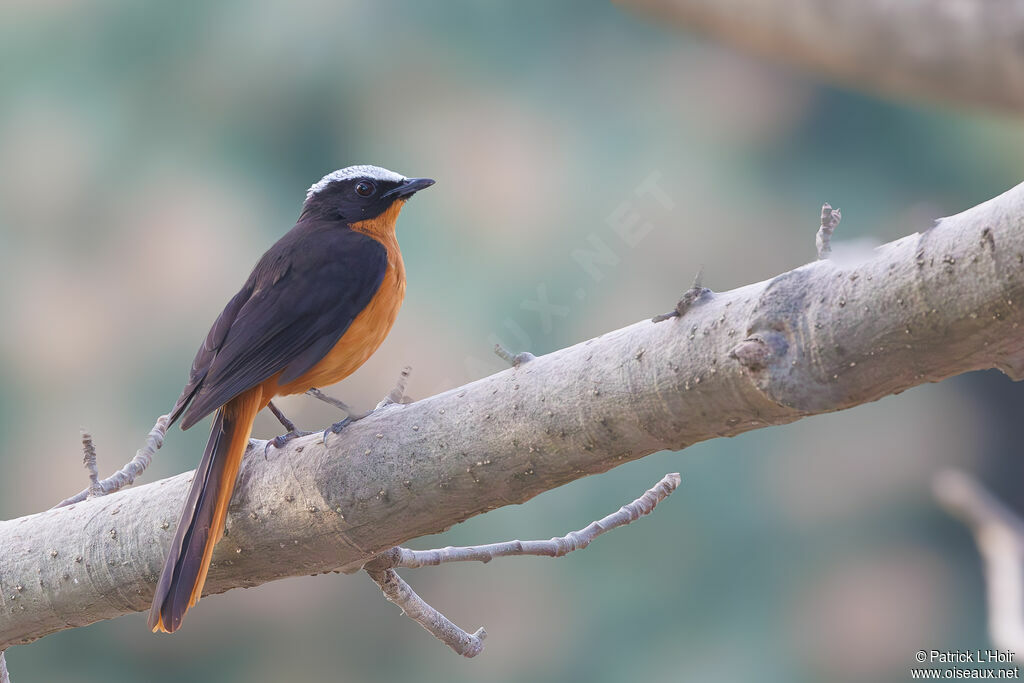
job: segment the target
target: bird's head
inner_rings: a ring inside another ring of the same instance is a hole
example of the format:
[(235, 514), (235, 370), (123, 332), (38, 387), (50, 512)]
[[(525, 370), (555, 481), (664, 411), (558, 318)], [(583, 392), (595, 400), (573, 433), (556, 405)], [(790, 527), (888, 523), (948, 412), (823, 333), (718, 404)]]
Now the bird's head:
[(427, 178), (408, 178), (387, 169), (370, 165), (358, 165), (344, 168), (330, 173), (309, 188), (303, 208), (303, 215), (334, 220), (340, 220), (354, 228), (359, 224), (370, 226), (382, 222), (391, 224), (378, 226), (394, 228), (394, 221), (403, 204), (415, 193), (434, 184), (434, 180)]

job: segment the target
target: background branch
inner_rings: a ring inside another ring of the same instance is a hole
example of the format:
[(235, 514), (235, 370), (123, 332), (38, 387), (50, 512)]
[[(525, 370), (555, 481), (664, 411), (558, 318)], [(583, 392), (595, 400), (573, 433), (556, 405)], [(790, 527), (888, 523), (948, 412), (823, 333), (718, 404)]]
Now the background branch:
[(976, 480), (964, 472), (949, 470), (936, 477), (933, 488), (937, 499), (949, 512), (962, 520), (971, 529), (983, 562), (987, 597), (988, 629), (993, 643), (998, 648), (1015, 652), (1024, 652), (1024, 521), (997, 499)]
[(938, 0), (927, 2), (903, 2), (899, 0), (616, 0), (621, 4), (666, 19), (741, 49), (817, 72), (828, 79), (899, 97), (922, 97), (1018, 112), (1024, 111), (1024, 7), (1020, 2), (993, 2), (989, 0)]
[[(645, 320), (413, 404), (389, 404), (322, 443), (320, 434), (298, 439), (264, 457), (263, 442), (252, 442), (229, 510), (228, 533), (215, 552), (206, 587), (207, 594), (291, 576), (358, 569), (382, 551), (503, 505), (523, 502), (542, 492), (660, 450), (678, 450), (694, 443), (850, 407), (963, 372), (995, 366), (1017, 380), (1024, 376), (1024, 185), (880, 249), (860, 263), (819, 260), (768, 280), (723, 293), (707, 293), (681, 317), (656, 323)], [(147, 609), (192, 473), (0, 524), (0, 649), (60, 630)], [(649, 302), (642, 314), (664, 309), (668, 302)]]

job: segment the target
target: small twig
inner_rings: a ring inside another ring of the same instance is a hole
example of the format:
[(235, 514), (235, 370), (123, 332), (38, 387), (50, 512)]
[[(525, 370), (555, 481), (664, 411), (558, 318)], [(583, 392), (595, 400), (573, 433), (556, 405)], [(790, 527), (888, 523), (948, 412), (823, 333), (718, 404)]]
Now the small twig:
[(626, 525), (652, 512), (656, 506), (677, 488), (681, 480), (679, 473), (672, 473), (667, 475), (641, 497), (600, 520), (593, 522), (585, 528), (565, 535), (547, 540), (522, 541), (516, 540), (479, 546), (453, 547), (423, 551), (397, 547), (399, 555), (394, 566), (404, 568), (417, 568), (425, 566), (434, 566), (449, 562), (472, 561), (488, 562), (497, 557), (532, 555), (536, 556), (559, 557), (586, 547), (599, 536), (615, 528)]
[(387, 599), (400, 607), (405, 615), (413, 619), (436, 638), (442, 641), (458, 654), (469, 658), (474, 657), (483, 650), (483, 642), (486, 637), (486, 632), (482, 627), (472, 634), (464, 631), (427, 603), (391, 568), (381, 569), (367, 566), (366, 570), (369, 575), (380, 587)]
[(517, 354), (513, 354), (499, 343), (495, 344), (494, 352), (498, 357), (504, 360), (513, 367), (517, 367), (522, 364), (530, 361), (536, 358), (533, 354), (525, 351)]
[(648, 514), (677, 488), (681, 480), (679, 473), (672, 473), (667, 475), (639, 498), (600, 520), (593, 522), (583, 529), (550, 540), (522, 541), (517, 540), (480, 546), (454, 547), (422, 551), (396, 547), (382, 553), (362, 567), (381, 588), (387, 598), (398, 605), (409, 616), (456, 652), (467, 657), (472, 657), (482, 651), (486, 632), (481, 627), (474, 635), (464, 631), (419, 597), (406, 582), (397, 575), (395, 568), (416, 568), (460, 561), (479, 561), (485, 563), (496, 557), (519, 556), (537, 556), (560, 557), (573, 551), (587, 547), (595, 538), (615, 528), (626, 525)]
[(971, 528), (983, 562), (986, 585), (989, 635), (992, 641), (999, 648), (1019, 652), (1024, 651), (1024, 520), (999, 501), (971, 476), (959, 471), (951, 470), (939, 474), (934, 480), (933, 491), (939, 502), (952, 514), (958, 517)]
[[(100, 481), (75, 495), (60, 502), (54, 508), (62, 507), (83, 501), (91, 495), (96, 496), (108, 495), (132, 484), (136, 478), (142, 474), (150, 463), (156, 451), (162, 446), (170, 418), (170, 415), (161, 415), (147, 437), (146, 443), (126, 465), (109, 477)], [(83, 447), (85, 442), (83, 436)]]
[(816, 235), (816, 243), (818, 258), (819, 260), (828, 259), (832, 251), (831, 244), (832, 235), (835, 229), (840, 223), (842, 215), (840, 209), (833, 209), (829, 203), (825, 203), (822, 207), (821, 214), (821, 223)]
[(681, 317), (699, 300), (707, 294), (711, 293), (710, 289), (703, 287), (701, 283), (703, 278), (703, 266), (698, 272), (690, 289), (683, 293), (683, 294), (672, 311), (654, 316), (651, 320), (655, 324), (676, 317)]
[(0, 683), (11, 683), (6, 663), (5, 655), (5, 651), (0, 650)]
[(99, 479), (96, 451), (91, 434), (81, 429), (81, 439), (84, 453), (83, 462), (89, 474), (90, 481), (90, 485), (88, 489), (87, 497), (93, 497), (102, 495)]

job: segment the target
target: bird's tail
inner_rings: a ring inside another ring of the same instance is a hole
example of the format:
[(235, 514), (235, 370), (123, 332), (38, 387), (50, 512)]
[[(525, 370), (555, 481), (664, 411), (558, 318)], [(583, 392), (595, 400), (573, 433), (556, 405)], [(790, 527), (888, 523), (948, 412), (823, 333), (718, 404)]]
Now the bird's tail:
[(206, 578), (214, 546), (223, 534), (227, 508), (236, 480), (240, 463), (247, 446), (254, 419), (261, 406), (261, 393), (258, 387), (231, 400), (217, 412), (210, 437), (202, 460), (197, 470), (155, 593), (148, 623), (153, 631), (173, 632), (178, 629), (187, 610), (199, 600)]

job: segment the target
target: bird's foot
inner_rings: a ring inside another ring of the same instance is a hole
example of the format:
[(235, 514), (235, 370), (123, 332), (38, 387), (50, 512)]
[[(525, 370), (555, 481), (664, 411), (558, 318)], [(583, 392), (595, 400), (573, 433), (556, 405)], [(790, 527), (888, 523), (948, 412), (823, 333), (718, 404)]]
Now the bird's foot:
[(372, 409), (371, 411), (360, 414), (350, 415), (342, 420), (333, 424), (322, 432), (322, 440), (325, 444), (328, 434), (338, 434), (351, 424), (373, 413)]
[(340, 421), (335, 423), (323, 431), (322, 435), (322, 439), (325, 443), (328, 433), (338, 434), (351, 423), (370, 415), (374, 411), (361, 412), (357, 412), (345, 403), (339, 400), (325, 394), (316, 388), (311, 388), (305, 393), (342, 410), (348, 414), (346, 418)]
[(270, 446), (272, 446), (280, 451), (289, 441), (293, 441), (301, 436), (309, 436), (313, 432), (306, 432), (298, 429), (294, 429), (288, 433), (275, 436), (266, 442), (266, 446), (263, 452), (265, 454), (270, 452)]
[(406, 366), (402, 370), (394, 388), (379, 402), (375, 408), (365, 412), (359, 412), (355, 411), (345, 403), (324, 394), (319, 389), (313, 388), (309, 389), (306, 393), (320, 400), (329, 403), (349, 414), (346, 418), (334, 424), (323, 432), (322, 438), (325, 443), (328, 433), (338, 434), (352, 423), (362, 419), (385, 407), (396, 404), (405, 404), (412, 401), (404, 392), (412, 368)]
[(312, 434), (313, 432), (297, 430), (293, 430), (275, 437), (267, 442), (265, 448), (265, 455), (267, 455), (272, 447), (279, 450), (292, 440)]
[(265, 446), (265, 457), (269, 452), (270, 448), (281, 449), (289, 442), (297, 438), (311, 434), (312, 432), (298, 430), (293, 422), (287, 418), (279, 408), (272, 401), (268, 403), (268, 407), (285, 428), (288, 432), (278, 436), (268, 441)]

